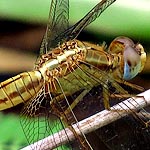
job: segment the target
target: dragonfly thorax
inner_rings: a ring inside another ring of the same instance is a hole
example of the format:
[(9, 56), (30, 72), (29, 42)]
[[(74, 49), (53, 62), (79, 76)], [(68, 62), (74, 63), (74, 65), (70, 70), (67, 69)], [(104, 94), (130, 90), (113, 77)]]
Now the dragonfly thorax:
[(37, 68), (42, 74), (45, 78), (45, 80), (49, 80), (52, 76), (52, 78), (57, 77), (57, 78), (62, 77), (66, 75), (76, 68), (77, 68), (77, 66), (80, 62), (80, 60), (83, 60), (85, 56), (84, 57), (85, 52), (85, 48), (83, 45), (83, 43), (81, 47), (78, 46), (78, 44), (79, 42), (81, 46), (81, 43), (79, 41), (76, 40), (70, 41), (64, 43), (58, 47), (54, 49), (46, 54), (42, 55), (41, 59)]

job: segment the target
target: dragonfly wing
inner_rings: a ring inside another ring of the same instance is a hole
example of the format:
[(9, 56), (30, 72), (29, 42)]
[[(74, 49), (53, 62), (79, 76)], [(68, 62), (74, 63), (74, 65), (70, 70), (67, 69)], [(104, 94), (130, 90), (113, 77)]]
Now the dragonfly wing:
[[(55, 42), (54, 39), (67, 29), (69, 26), (69, 0), (52, 0), (50, 8), (49, 17), (46, 32), (42, 41), (42, 42), (40, 50), (40, 55), (47, 53), (50, 49), (55, 48), (58, 43)], [(63, 38), (62, 39), (63, 41)]]
[[(21, 125), (27, 140), (29, 144), (31, 144), (33, 143), (45, 138), (46, 137), (55, 133), (62, 129), (63, 127), (61, 120), (55, 115), (51, 113), (50, 102), (45, 96), (44, 88), (42, 88), (40, 92), (31, 100), (25, 105), (23, 110), (21, 114)], [(43, 143), (39, 143), (36, 145), (37, 147), (37, 149), (42, 146)], [(67, 147), (63, 146), (61, 146), (61, 149), (67, 149)], [(32, 146), (30, 147), (35, 150), (35, 145), (34, 148)], [(46, 143), (46, 145), (52, 145), (47, 143)], [(55, 143), (55, 138), (53, 142)]]
[(55, 43), (57, 40), (57, 44), (63, 37), (63, 40), (67, 41), (72, 39), (76, 38), (79, 34), (85, 27), (91, 23), (97, 18), (101, 15), (102, 12), (114, 2), (117, 0), (103, 0), (100, 2), (92, 9), (79, 21), (76, 24), (69, 28), (64, 32), (58, 36), (54, 39)]
[[(83, 29), (101, 15), (102, 12), (114, 2), (117, 0), (103, 0), (100, 2), (90, 11), (79, 21), (76, 24), (69, 28), (69, 0), (52, 0), (50, 10), (48, 22), (46, 32), (42, 41), (41, 47), (40, 50), (40, 56), (46, 53), (57, 46), (59, 44), (61, 44), (66, 41), (76, 38)], [(37, 61), (38, 63), (38, 58)]]

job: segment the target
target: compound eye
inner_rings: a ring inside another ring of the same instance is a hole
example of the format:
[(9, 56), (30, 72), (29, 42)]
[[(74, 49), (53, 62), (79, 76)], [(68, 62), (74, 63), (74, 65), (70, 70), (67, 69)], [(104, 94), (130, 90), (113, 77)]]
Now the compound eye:
[(141, 69), (141, 62), (140, 55), (136, 52), (135, 48), (134, 48), (131, 46), (126, 46), (126, 47), (123, 54), (124, 64), (124, 70), (123, 79), (125, 80), (129, 80), (133, 78), (138, 74), (140, 69)]
[(121, 36), (114, 39), (114, 40), (118, 41), (122, 43), (126, 46), (134, 46), (135, 45), (133, 41), (129, 38), (127, 37)]
[(129, 38), (128, 37), (120, 36), (116, 38), (111, 42), (111, 43), (108, 49), (108, 52), (114, 54), (123, 53), (123, 52), (126, 46), (127, 47), (129, 46), (134, 47), (135, 46), (134, 42)]

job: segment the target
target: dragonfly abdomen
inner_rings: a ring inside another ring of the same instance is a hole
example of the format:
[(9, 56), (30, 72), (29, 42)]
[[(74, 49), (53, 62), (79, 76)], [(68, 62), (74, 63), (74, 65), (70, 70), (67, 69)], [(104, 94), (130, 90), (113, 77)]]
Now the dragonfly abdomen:
[(3, 110), (14, 106), (20, 103), (25, 102), (32, 98), (39, 91), (41, 87), (43, 82), (43, 78), (40, 72), (38, 71), (32, 71), (30, 72), (25, 72), (15, 76), (5, 81), (0, 83), (0, 110)]

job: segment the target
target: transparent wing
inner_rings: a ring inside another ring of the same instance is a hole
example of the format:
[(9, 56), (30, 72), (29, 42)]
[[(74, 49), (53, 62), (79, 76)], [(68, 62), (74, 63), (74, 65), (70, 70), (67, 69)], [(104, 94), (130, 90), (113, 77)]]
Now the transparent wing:
[[(45, 137), (46, 136), (44, 132), (44, 129), (45, 128), (42, 128), (40, 123), (41, 122), (42, 124), (42, 118), (41, 121), (39, 122), (39, 113), (41, 114), (41, 118), (42, 117), (42, 113), (44, 114), (43, 110), (41, 110), (42, 106), (41, 108), (43, 101), (44, 103), (44, 90), (42, 89), (34, 98), (25, 105), (21, 114), (21, 125), (23, 129), (25, 135), (27, 139), (28, 143), (32, 143), (36, 141), (37, 139), (38, 141), (40, 137), (39, 133), (44, 133)], [(41, 132), (39, 130), (43, 130), (43, 131), (41, 131)], [(43, 125), (42, 125), (43, 127), (44, 127), (45, 126)], [(44, 106), (43, 107), (44, 109)], [(45, 115), (46, 117), (46, 114)]]
[(55, 48), (58, 43), (55, 42), (54, 39), (67, 29), (69, 26), (69, 0), (52, 0), (51, 3), (50, 9), (48, 22), (46, 32), (42, 41), (41, 47), (40, 50), (40, 55), (47, 53), (50, 49), (51, 48)]
[[(44, 88), (42, 88), (38, 94), (30, 101), (25, 105), (21, 114), (21, 120), (20, 118), (22, 128), (29, 144), (31, 144), (38, 141), (43, 139), (48, 136), (54, 134), (54, 133), (60, 131), (62, 128), (63, 130), (63, 125), (61, 121), (55, 114), (51, 113), (50, 100), (45, 95)], [(59, 148), (63, 150), (64, 150), (71, 149), (66, 146), (60, 146)], [(38, 149), (45, 143), (40, 143), (37, 145), (37, 149)], [(51, 144), (50, 143), (46, 143), (47, 147)], [(51, 142), (55, 143), (55, 139)], [(30, 147), (34, 149), (36, 148)]]
[[(57, 43), (61, 42), (59, 43), (66, 41), (76, 38), (79, 34), (85, 27), (91, 23), (97, 18), (101, 15), (102, 12), (114, 2), (117, 0), (103, 0), (100, 2), (90, 11), (79, 21), (77, 23), (55, 38), (53, 42)], [(48, 44), (48, 48), (50, 46), (49, 42)]]
[(76, 38), (83, 29), (101, 15), (102, 12), (114, 2), (116, 1), (114, 0), (103, 0), (100, 2), (90, 11), (78, 22), (73, 26), (69, 28), (68, 29), (69, 23), (69, 1), (55, 1), (53, 0), (51, 4), (49, 17), (49, 21), (47, 27), (47, 29), (42, 42), (40, 50), (40, 55), (43, 54), (44, 54), (51, 49), (55, 47), (60, 43), (60, 44), (66, 41)]

